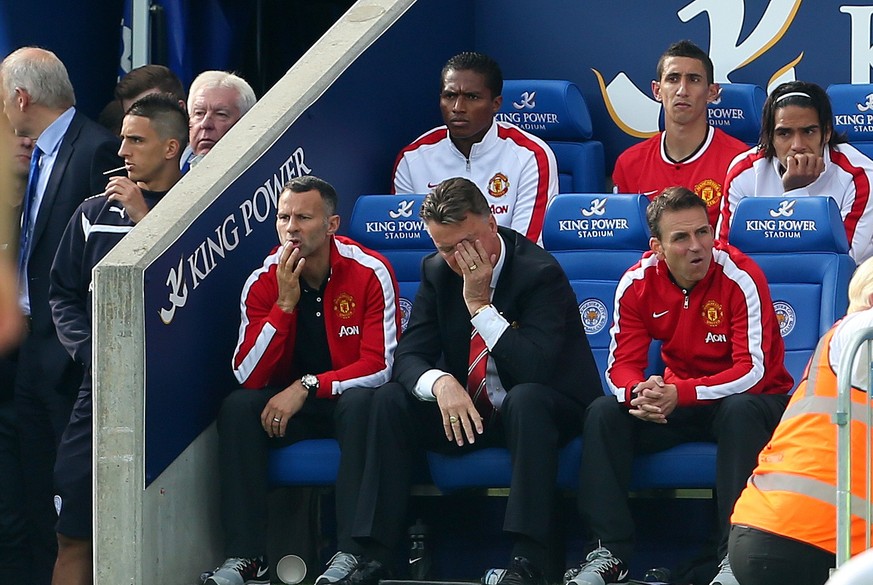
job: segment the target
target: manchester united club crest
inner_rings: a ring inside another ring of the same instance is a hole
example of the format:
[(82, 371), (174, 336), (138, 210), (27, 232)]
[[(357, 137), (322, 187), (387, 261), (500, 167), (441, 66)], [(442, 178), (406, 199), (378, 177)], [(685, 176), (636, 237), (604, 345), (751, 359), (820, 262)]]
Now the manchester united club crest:
[(505, 196), (509, 189), (509, 181), (506, 175), (498, 172), (489, 180), (488, 187), (488, 191), (491, 196), (497, 198)]
[(342, 319), (350, 319), (354, 314), (356, 306), (354, 299), (350, 294), (343, 292), (338, 295), (334, 300), (334, 310), (337, 316)]
[(711, 207), (719, 204), (722, 197), (722, 188), (720, 184), (712, 179), (706, 179), (695, 185), (694, 190), (695, 194), (699, 197), (706, 203), (708, 207)]
[(719, 326), (723, 321), (723, 307), (717, 302), (713, 300), (709, 300), (704, 303), (702, 310), (702, 316), (706, 325), (713, 328)]

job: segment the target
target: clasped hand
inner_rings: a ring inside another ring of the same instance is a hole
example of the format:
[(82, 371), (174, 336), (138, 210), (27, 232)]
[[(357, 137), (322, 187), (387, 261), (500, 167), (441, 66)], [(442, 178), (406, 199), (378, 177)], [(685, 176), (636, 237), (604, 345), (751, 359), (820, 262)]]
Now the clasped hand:
[(675, 408), (678, 402), (678, 394), (675, 384), (666, 384), (661, 376), (651, 376), (646, 380), (639, 383), (633, 390), (634, 397), (630, 400), (631, 409), (629, 410), (630, 414), (642, 420), (666, 425), (668, 416)]

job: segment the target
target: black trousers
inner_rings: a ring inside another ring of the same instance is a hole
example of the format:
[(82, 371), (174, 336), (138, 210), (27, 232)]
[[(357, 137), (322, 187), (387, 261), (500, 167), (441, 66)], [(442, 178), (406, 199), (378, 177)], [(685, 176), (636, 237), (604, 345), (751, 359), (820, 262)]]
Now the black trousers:
[(512, 456), (512, 479), (503, 529), (516, 537), (514, 555), (526, 556), (542, 568), (546, 562), (548, 544), (554, 533), (554, 516), (559, 448), (580, 432), (584, 413), (584, 406), (556, 390), (540, 384), (522, 384), (511, 389), (503, 403), (500, 413), (473, 445), (458, 446), (446, 439), (437, 402), (418, 400), (397, 383), (390, 383), (376, 390), (372, 403), (365, 466), (352, 533), (358, 544), (342, 550), (356, 554), (365, 554), (388, 564), (404, 533), (414, 460), (426, 449), (458, 455), (482, 447), (507, 446)]
[(0, 582), (5, 583), (21, 582), (29, 584), (28, 578), (30, 562), (30, 551), (27, 545), (27, 537), (25, 517), (23, 505), (24, 500), (23, 479), (21, 474), (20, 449), (12, 400), (0, 401)]
[[(356, 388), (347, 390), (337, 400), (308, 398), (301, 409), (288, 423), (284, 437), (269, 438), (261, 426), (260, 415), (270, 398), (282, 389), (259, 390), (238, 389), (224, 399), (218, 419), (219, 445), (219, 473), (221, 517), (225, 536), (225, 552), (227, 557), (255, 557), (267, 554), (267, 497), (270, 487), (268, 479), (268, 458), (270, 449), (289, 445), (305, 439), (322, 438), (337, 438), (343, 450), (338, 476), (336, 496), (337, 516), (350, 515), (356, 501), (356, 492), (344, 490), (342, 485), (357, 485), (362, 470), (369, 404), (374, 389)], [(340, 526), (340, 539), (344, 535)]]
[(758, 454), (770, 438), (781, 417), (788, 400), (788, 395), (767, 395), (735, 394), (710, 405), (676, 409), (668, 418), (668, 424), (659, 424), (643, 421), (629, 414), (626, 407), (611, 396), (598, 397), (589, 407), (583, 432), (583, 450), (580, 481), (579, 508), (590, 529), (593, 542), (598, 542), (628, 564), (633, 552), (634, 526), (627, 500), (634, 454), (661, 451), (681, 443), (697, 441), (711, 441), (718, 444), (716, 486), (719, 529), (719, 557), (726, 555), (730, 515), (736, 500), (757, 463)]
[(729, 543), (729, 552), (731, 567), (741, 585), (768, 585), (784, 583), (794, 585), (822, 585), (828, 580), (830, 568), (835, 567), (836, 559), (835, 555), (827, 551), (803, 542), (746, 526), (734, 525), (731, 529)]
[(34, 585), (50, 585), (57, 553), (56, 523), (58, 518), (54, 503), (55, 491), (53, 477), (58, 445), (68, 423), (78, 388), (82, 380), (81, 369), (68, 368), (60, 381), (51, 382), (58, 377), (49, 375), (43, 368), (44, 353), (31, 336), (23, 343), (18, 353), (14, 401), (16, 419), (21, 449), (21, 459), (29, 542), (33, 561), (30, 573)]

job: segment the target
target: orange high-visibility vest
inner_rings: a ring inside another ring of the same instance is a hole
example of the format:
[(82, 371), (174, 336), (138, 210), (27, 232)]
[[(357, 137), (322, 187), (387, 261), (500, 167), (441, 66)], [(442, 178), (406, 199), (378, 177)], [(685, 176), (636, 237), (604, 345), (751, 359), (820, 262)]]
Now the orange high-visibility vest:
[[(830, 342), (837, 327), (833, 327), (820, 341), (804, 375), (770, 441), (759, 455), (758, 464), (736, 504), (731, 520), (732, 524), (744, 525), (804, 542), (834, 553), (836, 549), (836, 499), (837, 427), (833, 419), (837, 401), (837, 376), (829, 364)], [(865, 475), (870, 454), (866, 453), (867, 435), (865, 411), (868, 406), (868, 394), (853, 388), (851, 429), (852, 453), (852, 555), (861, 552), (865, 545), (865, 521), (857, 514), (863, 514), (866, 497)]]

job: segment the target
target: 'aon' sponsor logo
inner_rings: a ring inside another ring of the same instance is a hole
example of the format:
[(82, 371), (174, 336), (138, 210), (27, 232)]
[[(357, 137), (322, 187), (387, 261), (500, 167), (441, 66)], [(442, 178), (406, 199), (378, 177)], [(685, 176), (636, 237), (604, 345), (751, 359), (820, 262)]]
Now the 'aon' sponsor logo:
[(360, 335), (359, 326), (355, 325), (356, 326), (341, 326), (339, 333), (339, 337), (342, 337), (352, 335)]
[(722, 333), (716, 333), (708, 332), (705, 339), (705, 343), (718, 343), (716, 342), (727, 343), (727, 338), (726, 334)]

